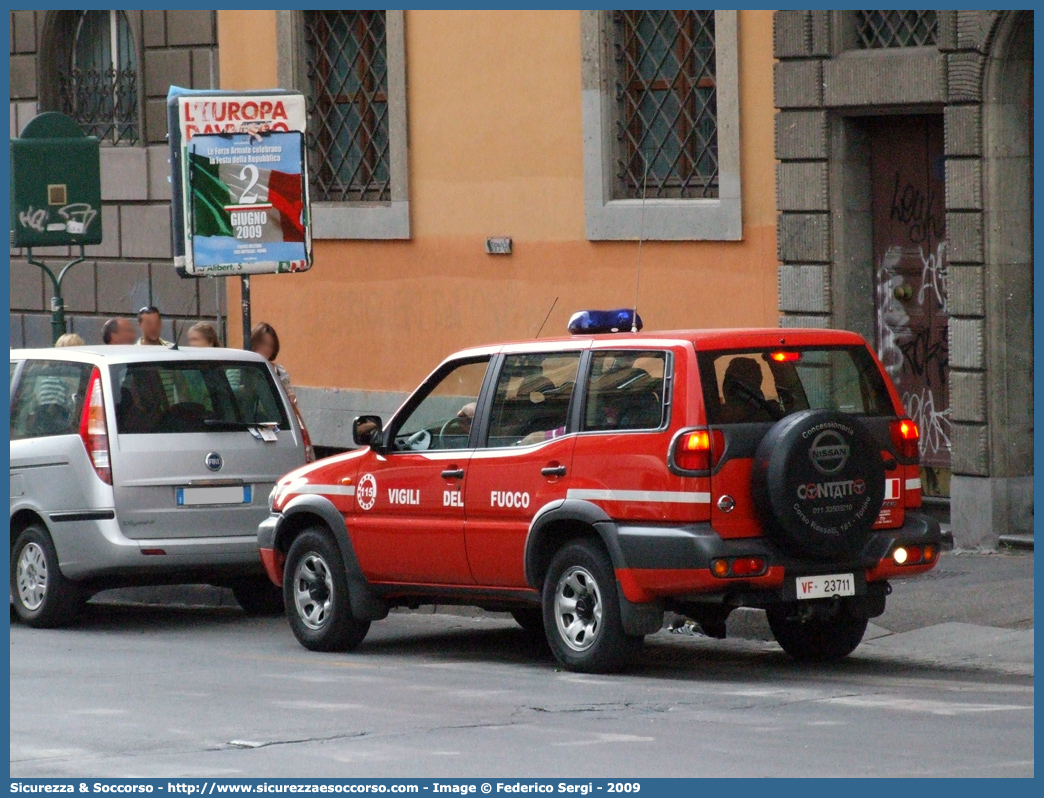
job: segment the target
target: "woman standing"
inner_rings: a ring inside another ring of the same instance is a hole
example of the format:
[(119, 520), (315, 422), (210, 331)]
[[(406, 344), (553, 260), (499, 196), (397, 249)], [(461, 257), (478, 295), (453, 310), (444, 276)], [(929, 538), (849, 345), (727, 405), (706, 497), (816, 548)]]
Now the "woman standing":
[(213, 325), (207, 322), (200, 322), (195, 324), (189, 329), (187, 337), (189, 345), (193, 347), (219, 347), (219, 342), (217, 332)]
[(280, 350), (279, 338), (274, 328), (266, 322), (260, 322), (254, 326), (251, 332), (250, 343), (251, 350), (271, 362), (279, 378), (292, 401), (296, 404), (296, 396), (291, 386), (289, 372), (281, 365), (275, 362)]

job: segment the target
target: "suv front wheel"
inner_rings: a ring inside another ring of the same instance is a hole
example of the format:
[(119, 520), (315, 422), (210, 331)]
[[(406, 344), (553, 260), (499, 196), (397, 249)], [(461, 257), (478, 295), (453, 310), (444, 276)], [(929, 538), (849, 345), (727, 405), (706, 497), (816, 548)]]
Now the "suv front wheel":
[(547, 638), (557, 659), (569, 669), (583, 672), (602, 673), (618, 671), (635, 658), (642, 648), (643, 638), (626, 635), (622, 625), (616, 581), (610, 561), (599, 541), (583, 539), (565, 545), (553, 558), (544, 583), (542, 604)]
[(305, 531), (294, 540), (287, 555), (283, 581), (284, 600), (292, 631), (303, 646), (314, 651), (350, 651), (357, 647), (366, 636), (371, 623), (353, 618), (351, 612), (348, 586), (338, 547), (325, 530), (314, 528)]
[(797, 660), (807, 662), (827, 662), (839, 660), (849, 655), (861, 643), (869, 620), (851, 615), (842, 605), (833, 617), (811, 617), (803, 619), (794, 614), (793, 608), (787, 604), (767, 609), (767, 621), (776, 640), (786, 653)]

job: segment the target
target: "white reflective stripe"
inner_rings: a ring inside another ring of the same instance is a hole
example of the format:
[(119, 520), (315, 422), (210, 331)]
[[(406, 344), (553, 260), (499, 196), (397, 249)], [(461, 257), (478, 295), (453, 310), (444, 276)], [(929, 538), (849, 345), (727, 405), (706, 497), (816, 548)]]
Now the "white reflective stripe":
[(905, 480), (905, 488), (908, 490), (920, 490), (922, 486), (920, 478), (911, 478)]
[(292, 487), (287, 490), (287, 495), (296, 494), (319, 494), (351, 496), (355, 496), (356, 488), (354, 485), (337, 485), (315, 484), (308, 484), (299, 486)]
[(566, 498), (571, 499), (597, 501), (613, 501), (700, 504), (709, 504), (711, 500), (710, 492), (651, 491), (624, 490), (574, 489), (568, 489)]

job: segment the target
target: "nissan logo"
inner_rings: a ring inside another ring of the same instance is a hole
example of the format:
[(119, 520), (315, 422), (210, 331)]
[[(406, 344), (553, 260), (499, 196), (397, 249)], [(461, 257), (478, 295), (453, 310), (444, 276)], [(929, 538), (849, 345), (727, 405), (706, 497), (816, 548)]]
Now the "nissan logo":
[(826, 430), (819, 433), (815, 438), (809, 451), (809, 457), (814, 467), (821, 473), (825, 475), (837, 474), (846, 464), (850, 454), (850, 448), (843, 437), (834, 430)]
[(222, 468), (223, 462), (221, 455), (215, 452), (209, 452), (205, 458), (205, 464), (208, 469), (212, 471), (218, 471)]

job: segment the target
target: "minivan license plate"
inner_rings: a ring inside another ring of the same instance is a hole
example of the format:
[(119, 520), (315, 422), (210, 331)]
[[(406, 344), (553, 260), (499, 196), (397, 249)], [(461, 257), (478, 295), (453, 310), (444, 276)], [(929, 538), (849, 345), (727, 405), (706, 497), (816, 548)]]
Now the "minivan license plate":
[(178, 487), (176, 493), (177, 506), (248, 504), (252, 501), (252, 487), (248, 485), (239, 485), (237, 486), (203, 487)]
[(853, 573), (800, 577), (796, 578), (796, 596), (798, 600), (807, 599), (827, 598), (835, 596), (855, 596), (855, 582)]

